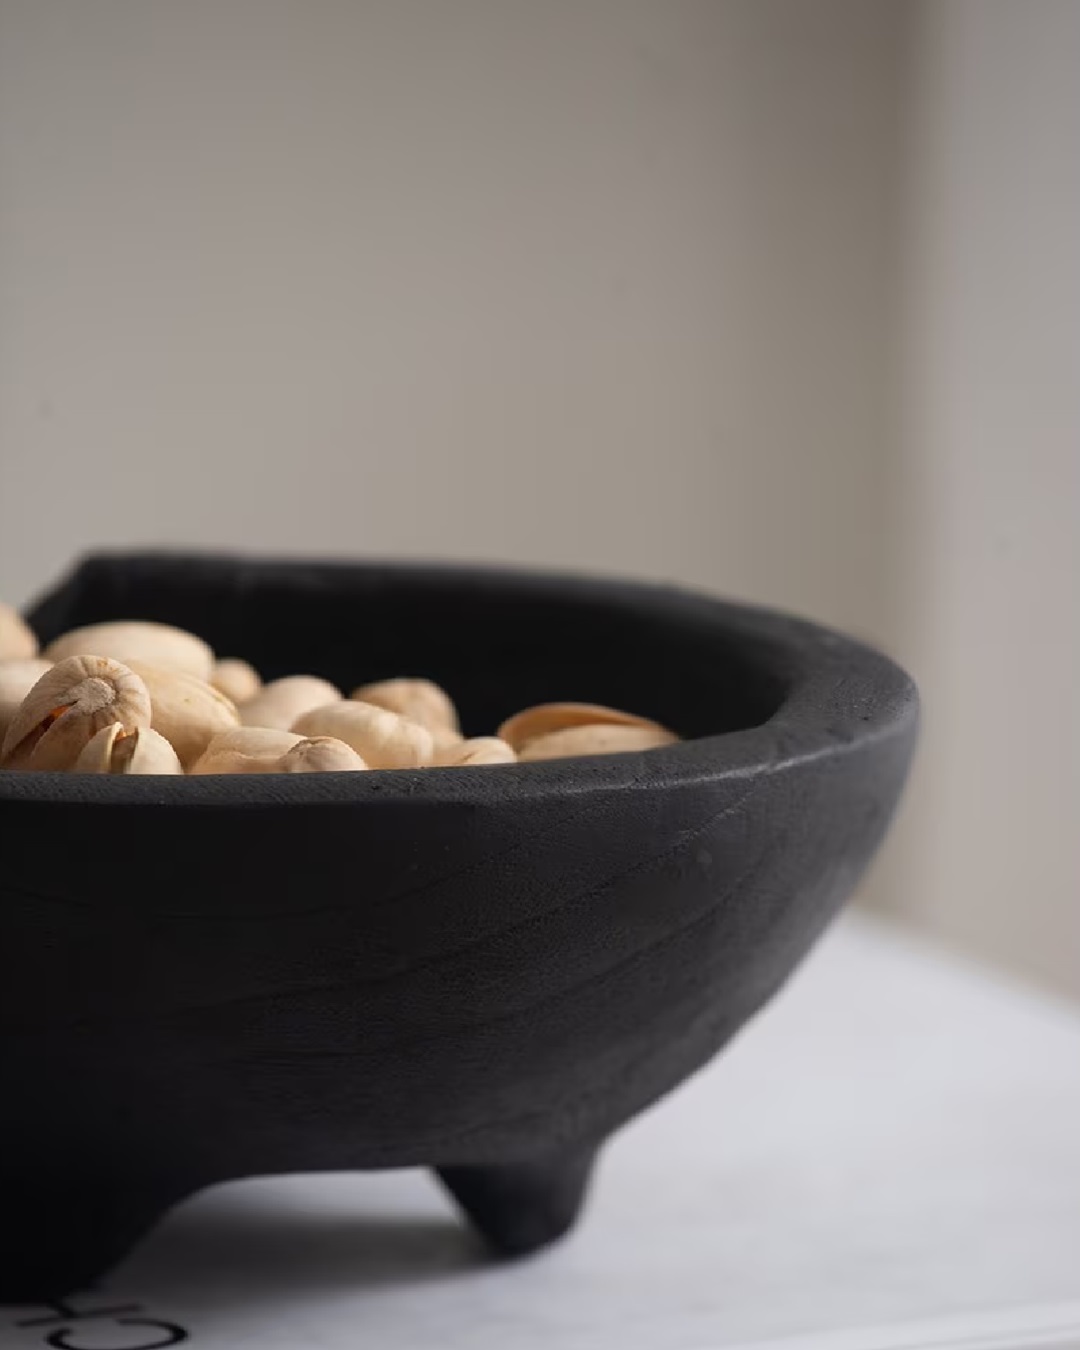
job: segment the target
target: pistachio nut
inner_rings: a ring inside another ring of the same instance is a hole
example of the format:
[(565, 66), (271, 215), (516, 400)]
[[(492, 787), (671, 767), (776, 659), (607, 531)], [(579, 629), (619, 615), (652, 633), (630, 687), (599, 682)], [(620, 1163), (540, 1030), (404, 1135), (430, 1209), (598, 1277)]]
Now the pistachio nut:
[(26, 695), (41, 676), (51, 667), (51, 663), (39, 658), (0, 661), (0, 742), (2, 742), (8, 726)]
[(273, 728), (288, 730), (299, 717), (310, 710), (341, 699), (341, 693), (333, 684), (317, 676), (295, 675), (281, 678), (265, 684), (258, 693), (240, 708), (241, 722), (247, 726)]
[(350, 699), (368, 703), (402, 715), (434, 732), (445, 731), (461, 735), (457, 711), (448, 694), (437, 684), (428, 679), (400, 677), (393, 679), (363, 685), (352, 691)]
[(279, 771), (289, 773), (358, 771), (369, 768), (367, 763), (352, 747), (335, 737), (321, 736), (302, 739), (283, 755), (279, 763)]
[(192, 769), (194, 775), (215, 774), (288, 773), (359, 770), (367, 767), (359, 755), (344, 742), (328, 737), (305, 739), (295, 734), (274, 729), (240, 727), (216, 736)]
[(436, 762), (442, 763), (444, 755), (461, 746), (466, 738), (458, 731), (453, 730), (448, 727), (430, 727), (433, 740), (436, 758)]
[(278, 729), (237, 726), (219, 732), (211, 739), (190, 770), (192, 774), (247, 773), (273, 772), (281, 757), (301, 741), (302, 737), (287, 731)]
[(678, 738), (661, 727), (652, 725), (593, 724), (570, 726), (528, 740), (518, 754), (521, 762), (646, 750), (675, 742)]
[(224, 695), (204, 681), (179, 670), (161, 668), (139, 661), (132, 661), (131, 666), (144, 682), (149, 694), (151, 705), (150, 725), (170, 742), (186, 771), (198, 759), (214, 736), (220, 732), (239, 725), (239, 716), (233, 703)]
[(305, 712), (293, 725), (293, 731), (305, 737), (336, 737), (352, 747), (368, 766), (374, 769), (417, 768), (431, 765), (434, 757), (433, 734), (424, 726), (400, 715), (374, 705), (349, 699), (336, 702)]
[(262, 687), (262, 681), (254, 667), (244, 660), (233, 658), (226, 658), (216, 662), (211, 673), (210, 683), (238, 706), (254, 698)]
[(92, 654), (110, 657), (129, 665), (133, 662), (144, 662), (159, 668), (178, 670), (208, 682), (214, 663), (214, 655), (208, 644), (190, 632), (167, 624), (145, 621), (100, 622), (72, 630), (52, 641), (43, 653), (48, 659), (59, 661), (69, 656)]
[(437, 754), (435, 764), (445, 767), (461, 767), (500, 764), (515, 762), (517, 758), (515, 751), (507, 742), (497, 737), (479, 737), (463, 740), (458, 744)]
[(53, 663), (42, 658), (25, 658), (0, 661), (0, 702), (20, 702), (43, 675), (51, 668)]
[(530, 740), (572, 727), (605, 725), (647, 728), (670, 735), (656, 722), (606, 706), (586, 703), (553, 702), (533, 706), (521, 711), (502, 723), (497, 733), (520, 753)]
[(64, 659), (47, 670), (28, 692), (8, 725), (0, 752), (0, 765), (37, 770), (69, 770), (86, 744), (102, 728), (118, 722), (126, 733), (151, 723), (151, 699), (146, 685), (139, 675), (117, 661), (101, 656), (77, 656)]
[(120, 723), (112, 723), (95, 734), (81, 752), (73, 767), (75, 772), (97, 773), (113, 775), (182, 774), (183, 770), (175, 750), (165, 738), (149, 727), (139, 727), (128, 734)]
[(0, 661), (27, 660), (35, 657), (38, 652), (38, 642), (37, 637), (16, 609), (0, 601)]

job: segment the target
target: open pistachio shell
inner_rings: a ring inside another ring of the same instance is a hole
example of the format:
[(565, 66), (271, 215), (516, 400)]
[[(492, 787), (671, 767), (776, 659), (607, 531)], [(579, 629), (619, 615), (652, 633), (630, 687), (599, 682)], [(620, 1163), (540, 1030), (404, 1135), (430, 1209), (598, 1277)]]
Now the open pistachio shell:
[(678, 738), (660, 727), (649, 726), (613, 725), (589, 725), (568, 727), (528, 740), (519, 755), (521, 762), (646, 750), (674, 742)]
[(178, 756), (169, 742), (152, 728), (140, 727), (129, 733), (125, 732), (120, 723), (113, 723), (99, 731), (83, 749), (73, 767), (75, 772), (99, 773), (112, 775), (179, 774), (183, 772)]
[(638, 727), (667, 732), (657, 723), (639, 716), (601, 705), (585, 703), (554, 702), (534, 706), (523, 710), (507, 720), (499, 727), (497, 734), (520, 752), (531, 740), (571, 727), (605, 725)]
[(8, 725), (0, 752), (0, 765), (37, 770), (70, 770), (83, 749), (97, 732), (115, 722), (128, 731), (151, 724), (151, 699), (145, 683), (133, 670), (112, 659), (95, 656), (74, 656), (61, 661), (45, 672), (29, 691)]

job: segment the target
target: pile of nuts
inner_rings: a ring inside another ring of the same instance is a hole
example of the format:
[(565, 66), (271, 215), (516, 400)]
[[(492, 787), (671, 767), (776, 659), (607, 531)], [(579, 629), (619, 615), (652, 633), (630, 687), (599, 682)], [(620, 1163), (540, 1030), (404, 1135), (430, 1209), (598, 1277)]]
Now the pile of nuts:
[(424, 678), (396, 678), (357, 687), (347, 698), (330, 682), (313, 675), (294, 675), (263, 683), (253, 667), (241, 659), (217, 659), (209, 646), (191, 632), (154, 622), (107, 622), (71, 630), (40, 650), (36, 636), (14, 609), (0, 603), (0, 769), (115, 774), (251, 774), (492, 765), (647, 749), (675, 742), (676, 736), (655, 722), (597, 704), (551, 703), (529, 708), (506, 720), (495, 735), (468, 739), (462, 735), (455, 706), (443, 688)]

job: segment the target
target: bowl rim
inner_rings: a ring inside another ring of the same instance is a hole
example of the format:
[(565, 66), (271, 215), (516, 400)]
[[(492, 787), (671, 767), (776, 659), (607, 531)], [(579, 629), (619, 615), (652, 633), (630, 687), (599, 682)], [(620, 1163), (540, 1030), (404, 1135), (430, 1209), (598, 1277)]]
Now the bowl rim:
[(643, 751), (503, 765), (284, 775), (118, 776), (14, 770), (0, 772), (0, 802), (119, 807), (242, 810), (280, 806), (335, 807), (382, 802), (487, 806), (579, 793), (633, 791), (713, 783), (788, 769), (822, 756), (844, 754), (878, 740), (908, 736), (918, 715), (918, 696), (911, 676), (878, 649), (829, 627), (774, 608), (719, 598), (697, 589), (659, 582), (500, 565), (296, 558), (253, 559), (203, 553), (93, 554), (89, 560), (147, 558), (166, 561), (231, 562), (246, 568), (317, 569), (379, 573), (421, 581), (427, 578), (502, 584), (635, 606), (645, 620), (651, 612), (711, 626), (769, 651), (783, 671), (785, 691), (774, 713), (759, 724)]

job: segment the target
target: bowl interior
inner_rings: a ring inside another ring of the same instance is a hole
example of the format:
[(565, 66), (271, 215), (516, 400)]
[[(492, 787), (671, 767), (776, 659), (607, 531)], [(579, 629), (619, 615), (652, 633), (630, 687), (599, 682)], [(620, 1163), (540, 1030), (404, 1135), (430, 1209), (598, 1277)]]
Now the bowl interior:
[(92, 569), (79, 586), (40, 606), (34, 618), (45, 640), (75, 625), (115, 618), (153, 619), (188, 627), (209, 641), (221, 656), (244, 656), (268, 679), (294, 673), (318, 673), (348, 691), (361, 682), (399, 675), (424, 675), (444, 685), (457, 702), (468, 734), (489, 734), (509, 715), (527, 705), (551, 700), (598, 701), (658, 719), (686, 738), (754, 727), (768, 720), (782, 701), (786, 687), (775, 666), (707, 608), (700, 611), (677, 591), (471, 569), (280, 564), (250, 567), (159, 561), (138, 567)]

